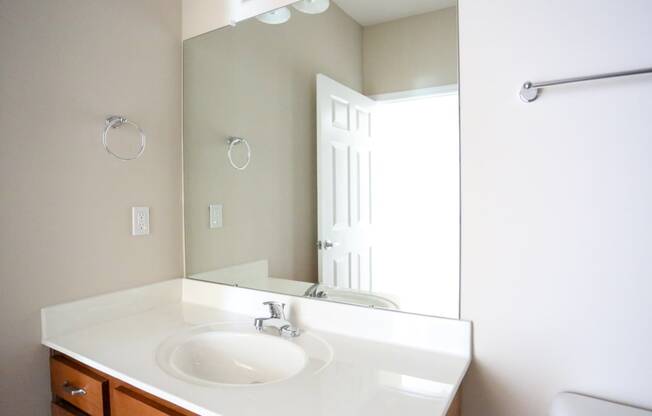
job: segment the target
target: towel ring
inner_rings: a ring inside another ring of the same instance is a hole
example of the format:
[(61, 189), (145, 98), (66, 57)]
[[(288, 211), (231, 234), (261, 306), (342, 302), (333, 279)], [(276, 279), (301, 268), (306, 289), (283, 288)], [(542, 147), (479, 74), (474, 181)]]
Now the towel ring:
[[(122, 116), (111, 116), (106, 119), (105, 127), (102, 136), (102, 141), (106, 151), (113, 156), (123, 161), (128, 161), (137, 159), (144, 153), (146, 145), (146, 135), (139, 125)], [(132, 157), (123, 157), (113, 152), (109, 147), (107, 139), (109, 129), (114, 129), (120, 127), (125, 124), (128, 124), (134, 127), (138, 130), (140, 137), (140, 144), (139, 149), (136, 155)]]
[[(245, 170), (249, 164), (251, 160), (251, 148), (246, 139), (242, 138), (234, 137), (230, 137), (227, 139), (228, 147), (228, 158), (230, 163), (235, 169), (240, 170)], [(239, 166), (233, 161), (232, 156), (232, 151), (235, 146), (243, 143), (246, 147), (247, 153), (247, 160), (243, 165)]]

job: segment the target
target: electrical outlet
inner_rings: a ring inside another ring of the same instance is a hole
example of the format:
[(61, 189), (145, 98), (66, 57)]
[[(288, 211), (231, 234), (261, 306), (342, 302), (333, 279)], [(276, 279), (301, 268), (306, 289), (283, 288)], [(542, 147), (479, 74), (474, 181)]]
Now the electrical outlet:
[(213, 229), (218, 228), (222, 228), (223, 224), (223, 206), (220, 204), (213, 204), (209, 206), (209, 228)]
[(149, 212), (149, 207), (132, 207), (132, 235), (135, 236), (150, 235)]

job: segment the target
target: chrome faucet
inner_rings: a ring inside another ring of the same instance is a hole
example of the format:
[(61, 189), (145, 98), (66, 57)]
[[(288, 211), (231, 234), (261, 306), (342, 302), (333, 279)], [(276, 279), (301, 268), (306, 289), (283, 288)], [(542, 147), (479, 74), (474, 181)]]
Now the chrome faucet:
[(292, 326), (285, 316), (285, 312), (284, 310), (285, 304), (283, 303), (271, 301), (267, 301), (262, 304), (269, 306), (270, 314), (270, 318), (255, 318), (254, 323), (255, 329), (261, 332), (268, 327), (272, 327), (278, 330), (280, 336), (296, 337), (300, 335), (300, 330)]
[(304, 296), (308, 297), (317, 298), (327, 298), (327, 294), (324, 289), (320, 289), (320, 285), (321, 284), (317, 283), (309, 287), (304, 294)]

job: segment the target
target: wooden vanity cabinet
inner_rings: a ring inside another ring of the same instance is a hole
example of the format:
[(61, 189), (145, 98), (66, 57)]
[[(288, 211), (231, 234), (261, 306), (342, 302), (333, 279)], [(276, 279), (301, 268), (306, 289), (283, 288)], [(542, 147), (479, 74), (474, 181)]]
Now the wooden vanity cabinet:
[(136, 388), (119, 380), (100, 372), (58, 352), (52, 351), (50, 359), (51, 389), (53, 396), (51, 407), (51, 416), (198, 416), (182, 408)]
[[(182, 408), (136, 388), (130, 385), (96, 370), (58, 352), (51, 351), (50, 363), (52, 399), (51, 408), (51, 416), (199, 416)], [(461, 416), (461, 399), (459, 391), (446, 416)]]

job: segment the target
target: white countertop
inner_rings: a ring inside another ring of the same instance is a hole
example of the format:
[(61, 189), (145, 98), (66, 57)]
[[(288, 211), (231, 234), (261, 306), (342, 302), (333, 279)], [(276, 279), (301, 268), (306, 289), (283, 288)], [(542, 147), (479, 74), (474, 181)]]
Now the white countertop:
[(587, 396), (574, 393), (565, 392), (557, 395), (553, 401), (550, 413), (551, 416), (652, 416), (652, 411), (632, 407)]
[[(173, 293), (184, 286), (177, 280), (171, 282), (100, 297), (43, 309), (43, 345), (61, 352), (103, 372), (201, 415), (240, 416), (268, 415), (306, 416), (346, 416), (375, 415), (444, 416), (469, 364), (468, 351), (454, 352), (420, 348), (381, 342), (370, 338), (354, 338), (349, 335), (326, 332), (316, 328), (302, 327), (323, 338), (333, 348), (333, 361), (317, 374), (310, 374), (273, 384), (238, 387), (200, 386), (183, 381), (165, 373), (156, 362), (156, 350), (164, 340), (180, 331), (202, 324), (224, 322), (253, 323), (251, 316), (204, 305), (191, 295)], [(81, 310), (86, 311), (85, 317), (71, 324), (66, 314), (78, 315)], [(276, 296), (246, 291), (243, 296), (264, 296), (272, 301)], [(207, 290), (235, 290), (227, 287), (211, 288)], [(352, 307), (332, 304), (333, 308)], [(464, 323), (468, 328), (470, 346), (470, 324)], [(196, 289), (200, 282), (189, 285)], [(363, 312), (353, 309), (352, 315)], [(144, 298), (135, 304), (140, 295)]]

